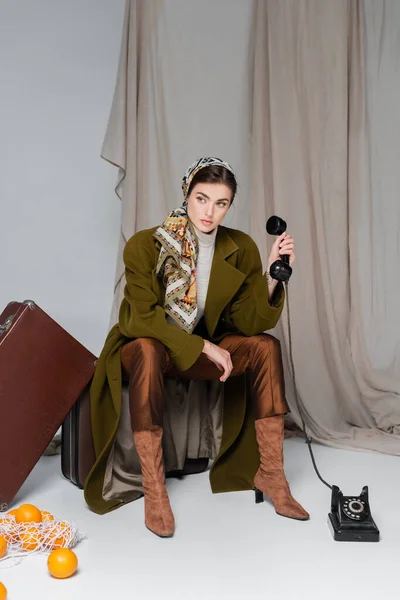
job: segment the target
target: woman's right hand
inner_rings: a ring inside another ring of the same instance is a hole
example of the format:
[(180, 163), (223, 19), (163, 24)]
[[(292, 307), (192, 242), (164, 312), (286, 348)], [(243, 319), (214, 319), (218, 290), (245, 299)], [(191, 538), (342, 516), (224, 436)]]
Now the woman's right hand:
[(223, 349), (207, 340), (204, 340), (204, 344), (203, 351), (206, 355), (219, 369), (224, 371), (223, 375), (220, 377), (220, 381), (222, 382), (226, 381), (230, 374), (233, 368), (231, 357), (229, 351)]

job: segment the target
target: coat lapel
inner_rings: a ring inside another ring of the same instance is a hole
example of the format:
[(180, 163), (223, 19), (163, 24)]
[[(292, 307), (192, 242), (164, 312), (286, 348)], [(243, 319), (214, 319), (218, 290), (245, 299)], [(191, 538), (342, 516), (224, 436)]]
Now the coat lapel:
[(245, 279), (246, 276), (225, 260), (240, 249), (223, 226), (219, 226), (216, 238), (214, 255), (211, 269), (208, 289), (205, 307), (205, 321), (209, 335), (213, 336), (216, 327), (221, 314), (224, 308), (230, 301), (239, 289)]

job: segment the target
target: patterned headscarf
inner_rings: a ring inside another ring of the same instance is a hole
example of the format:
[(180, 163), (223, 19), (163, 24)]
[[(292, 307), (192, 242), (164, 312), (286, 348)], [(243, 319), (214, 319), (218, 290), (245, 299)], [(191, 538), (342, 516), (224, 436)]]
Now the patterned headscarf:
[(162, 244), (156, 270), (156, 274), (162, 278), (166, 290), (164, 306), (165, 312), (173, 318), (180, 327), (189, 333), (194, 330), (197, 314), (196, 264), (198, 255), (198, 241), (193, 225), (187, 215), (187, 197), (191, 182), (198, 171), (207, 166), (215, 165), (224, 167), (234, 174), (232, 167), (227, 162), (215, 157), (206, 157), (195, 161), (187, 170), (182, 181), (182, 188), (184, 196), (183, 204), (169, 213), (162, 225), (152, 235)]

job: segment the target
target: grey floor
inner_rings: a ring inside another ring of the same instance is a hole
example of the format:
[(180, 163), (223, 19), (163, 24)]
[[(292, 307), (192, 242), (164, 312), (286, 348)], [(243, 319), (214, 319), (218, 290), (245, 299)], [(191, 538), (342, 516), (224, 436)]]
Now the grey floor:
[(369, 485), (372, 512), (381, 532), (381, 541), (375, 544), (334, 542), (327, 524), (331, 493), (315, 476), (306, 446), (301, 439), (285, 440), (286, 473), (294, 495), (312, 513), (310, 522), (298, 522), (277, 516), (269, 503), (255, 505), (252, 491), (213, 495), (210, 490), (207, 472), (180, 480), (166, 480), (176, 520), (176, 532), (172, 539), (159, 539), (143, 526), (143, 498), (105, 516), (94, 515), (85, 505), (81, 491), (62, 477), (59, 457), (43, 457), (21, 489), (14, 503), (31, 502), (76, 525), (87, 537), (75, 547), (79, 562), (79, 571), (69, 580), (54, 580), (47, 574), (46, 556), (31, 556), (13, 568), (4, 568), (7, 563), (0, 563), (0, 579), (8, 588), (8, 600), (93, 598), (100, 600), (113, 598), (146, 599), (151, 598), (197, 600), (265, 598), (277, 599), (296, 598), (311, 600), (350, 599), (400, 599), (400, 547), (400, 478), (399, 459), (391, 456), (338, 450), (318, 445), (314, 449), (321, 473), (329, 482), (337, 484), (346, 495), (358, 494), (364, 484)]

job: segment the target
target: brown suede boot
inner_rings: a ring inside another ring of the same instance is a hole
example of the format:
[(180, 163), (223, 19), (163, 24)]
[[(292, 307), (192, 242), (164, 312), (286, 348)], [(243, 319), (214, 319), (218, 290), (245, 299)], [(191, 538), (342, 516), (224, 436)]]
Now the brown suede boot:
[(287, 517), (299, 520), (309, 520), (309, 515), (297, 501), (292, 497), (289, 486), (284, 473), (283, 464), (284, 415), (275, 415), (275, 416), (259, 419), (255, 421), (256, 437), (260, 453), (260, 466), (255, 476), (254, 481), (256, 496), (256, 502), (263, 501), (262, 493), (266, 494), (271, 500), (274, 505), (277, 514)]
[(163, 465), (161, 439), (162, 441), (162, 428), (157, 426), (153, 430), (133, 431), (135, 445), (139, 456), (142, 472), (142, 482), (144, 490), (145, 516), (145, 524), (147, 528), (160, 537), (171, 537), (174, 532), (174, 516), (170, 504), (165, 484), (165, 477)]

